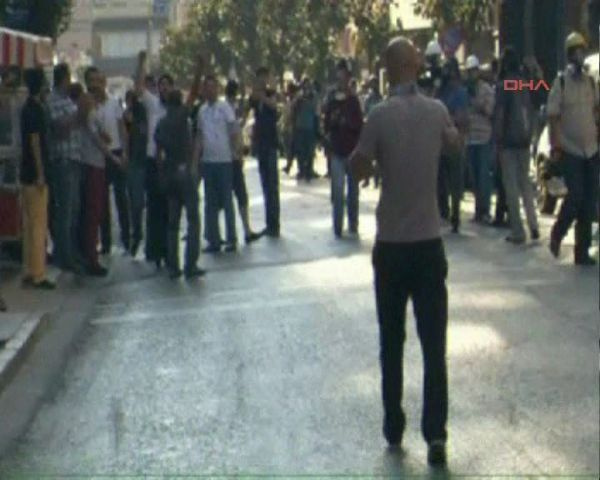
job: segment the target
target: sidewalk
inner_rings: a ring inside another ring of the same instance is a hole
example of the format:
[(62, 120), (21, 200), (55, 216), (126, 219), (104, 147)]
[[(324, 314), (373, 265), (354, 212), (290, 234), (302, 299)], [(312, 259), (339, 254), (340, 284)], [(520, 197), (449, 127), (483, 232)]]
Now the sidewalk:
[[(0, 392), (2, 392), (23, 361), (27, 356), (29, 349), (43, 332), (52, 314), (59, 310), (65, 297), (65, 293), (59, 290), (48, 292), (22, 288), (20, 267), (17, 262), (0, 261), (0, 291), (7, 305), (8, 311), (0, 314)], [(47, 270), (49, 279), (57, 281), (60, 275), (60, 271), (51, 267)]]

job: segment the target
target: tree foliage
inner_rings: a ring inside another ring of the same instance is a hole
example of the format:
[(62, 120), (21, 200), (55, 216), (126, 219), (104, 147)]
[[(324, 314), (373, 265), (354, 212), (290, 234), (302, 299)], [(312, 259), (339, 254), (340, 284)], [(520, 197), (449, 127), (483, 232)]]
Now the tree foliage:
[(494, 5), (494, 0), (413, 0), (413, 7), (415, 13), (431, 20), (435, 29), (439, 31), (447, 27), (455, 25), (460, 25), (468, 36), (485, 29), (489, 26), (490, 15)]
[(269, 65), (279, 77), (287, 70), (294, 72), (295, 76), (308, 75), (322, 79), (336, 53), (337, 40), (347, 24), (353, 19), (360, 32), (359, 47), (371, 65), (391, 35), (389, 11), (390, 1), (382, 0), (201, 0), (190, 7), (188, 23), (181, 29), (168, 31), (161, 49), (160, 60), (162, 67), (168, 69), (185, 82), (191, 78), (194, 59), (199, 51), (207, 52), (212, 59), (211, 65), (218, 74), (227, 75), (232, 64), (242, 79), (261, 64)]
[(11, 11), (18, 11), (22, 12), (23, 19), (16, 25), (9, 25), (36, 35), (48, 36), (55, 39), (68, 28), (71, 19), (72, 9), (72, 0), (0, 0), (0, 24), (4, 24)]

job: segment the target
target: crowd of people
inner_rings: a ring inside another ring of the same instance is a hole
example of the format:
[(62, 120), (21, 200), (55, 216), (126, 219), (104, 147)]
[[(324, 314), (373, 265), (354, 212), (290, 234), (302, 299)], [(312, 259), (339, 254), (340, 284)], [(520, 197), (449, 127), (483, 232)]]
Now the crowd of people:
[[(267, 67), (258, 68), (251, 93), (230, 79), (221, 98), (219, 78), (204, 74), (204, 59), (198, 59), (194, 81), (186, 99), (168, 73), (157, 78), (147, 73), (146, 56), (141, 53), (135, 75), (135, 88), (127, 93), (123, 102), (107, 93), (106, 78), (95, 66), (85, 70), (84, 85), (72, 82), (68, 64), (55, 66), (52, 92), (47, 91), (42, 70), (29, 70), (25, 76), (30, 95), (21, 113), (24, 233), (24, 286), (51, 289), (55, 285), (46, 278), (47, 232), (52, 240), (51, 261), (63, 270), (96, 276), (108, 274), (99, 257), (112, 251), (111, 192), (114, 197), (122, 247), (135, 258), (143, 242), (146, 259), (160, 267), (164, 264), (172, 278), (204, 276), (197, 264), (200, 252), (199, 184), (204, 181), (205, 253), (234, 252), (237, 248), (235, 197), (246, 244), (265, 236), (280, 236), (279, 157), (286, 157), (285, 173), (289, 175), (295, 162), (299, 182), (320, 178), (313, 165), (320, 146), (327, 159), (326, 177), (330, 178), (334, 235), (341, 238), (347, 215), (349, 235), (358, 234), (360, 185), (349, 169), (348, 158), (356, 146), (365, 120), (383, 100), (379, 79), (373, 75), (362, 87), (353, 77), (351, 64), (343, 59), (336, 65), (337, 84), (323, 93), (319, 83), (308, 78), (289, 83), (283, 93), (277, 89)], [(464, 148), (455, 155), (441, 154), (437, 190), (439, 212), (457, 234), (461, 224), (461, 203), (466, 185), (473, 191), (475, 203), (474, 223), (511, 228), (506, 240), (519, 245), (528, 239), (521, 217), (521, 200), (525, 211), (530, 240), (540, 240), (533, 185), (529, 177), (531, 147), (535, 148), (545, 120), (550, 124), (553, 158), (561, 158), (561, 174), (569, 191), (552, 232), (550, 248), (555, 257), (572, 222), (577, 220), (575, 263), (590, 266), (591, 224), (597, 209), (597, 166), (597, 143), (594, 107), (598, 100), (597, 84), (583, 72), (584, 38), (574, 32), (567, 40), (568, 67), (555, 81), (551, 91), (504, 91), (504, 80), (542, 80), (543, 74), (532, 56), (521, 62), (514, 50), (507, 47), (500, 61), (493, 61), (491, 72), (483, 71), (476, 56), (468, 57), (463, 74), (456, 58), (445, 59), (436, 40), (428, 45), (417, 83), (423, 93), (444, 103), (463, 139)], [(264, 199), (266, 227), (258, 233), (251, 229), (244, 165), (248, 153), (257, 158)], [(178, 253), (181, 210), (185, 209), (187, 218), (186, 253), (182, 272)], [(380, 185), (381, 174), (378, 165), (361, 186)], [(225, 241), (218, 223), (221, 210), (225, 215)], [(249, 142), (244, 134), (252, 116), (254, 121)], [(495, 189), (497, 196), (492, 218), (492, 197)]]
[[(140, 52), (133, 90), (127, 92), (124, 104), (107, 93), (105, 76), (95, 66), (85, 70), (84, 85), (72, 84), (69, 66), (61, 63), (54, 68), (52, 92), (46, 94), (44, 73), (39, 69), (25, 72), (29, 96), (21, 113), (24, 232), (24, 287), (55, 289), (46, 276), (47, 257), (62, 270), (99, 277), (108, 273), (100, 257), (113, 251), (110, 193), (114, 196), (122, 249), (135, 258), (143, 242), (145, 258), (160, 268), (165, 265), (170, 278), (199, 278), (206, 272), (197, 265), (201, 251), (200, 184), (204, 183), (204, 253), (236, 252), (238, 245), (234, 196), (247, 245), (265, 236), (277, 238), (281, 235), (279, 157), (287, 159), (283, 171), (289, 175), (296, 161), (298, 180), (309, 182), (320, 176), (315, 170), (315, 156), (320, 144), (327, 159), (327, 175), (331, 180), (332, 225), (334, 236), (358, 235), (360, 181), (366, 188), (372, 179), (382, 190), (377, 213), (377, 236), (373, 256), (383, 378), (384, 434), (390, 445), (400, 444), (406, 421), (402, 409), (402, 349), (407, 299), (412, 296), (425, 363), (423, 427), (430, 463), (444, 463), (448, 397), (445, 357), (447, 316), (447, 263), (440, 231), (440, 216), (458, 234), (461, 226), (461, 204), (466, 181), (475, 195), (474, 223), (511, 228), (506, 240), (517, 245), (540, 239), (534, 192), (529, 176), (530, 151), (540, 133), (542, 104), (549, 124), (553, 160), (569, 189), (549, 238), (551, 254), (558, 256), (563, 238), (575, 220), (575, 264), (594, 265), (590, 252), (593, 221), (598, 212), (598, 120), (599, 98), (597, 84), (584, 70), (585, 39), (575, 32), (566, 39), (567, 67), (556, 79), (546, 100), (541, 92), (504, 90), (504, 81), (544, 78), (532, 57), (522, 62), (509, 46), (487, 76), (474, 55), (467, 58), (464, 76), (456, 58), (443, 59), (442, 50), (434, 40), (427, 47), (424, 66), (418, 51), (406, 38), (393, 39), (384, 56), (391, 91), (384, 100), (377, 77), (370, 78), (361, 91), (350, 63), (342, 59), (336, 66), (336, 85), (323, 93), (319, 84), (307, 78), (278, 92), (268, 68), (258, 68), (249, 94), (231, 79), (220, 96), (220, 79), (207, 71), (202, 56), (198, 59), (193, 83), (186, 97), (168, 73), (156, 79), (148, 73), (146, 53)], [(243, 159), (250, 154), (257, 159), (265, 210), (265, 228), (256, 233), (251, 226)], [(181, 211), (185, 210), (187, 222), (183, 268), (179, 257)], [(246, 143), (244, 131), (253, 117), (251, 140)], [(492, 191), (497, 190), (495, 214), (492, 218)], [(521, 200), (526, 214), (528, 233), (521, 218)], [(220, 211), (225, 217), (224, 236), (220, 224)]]

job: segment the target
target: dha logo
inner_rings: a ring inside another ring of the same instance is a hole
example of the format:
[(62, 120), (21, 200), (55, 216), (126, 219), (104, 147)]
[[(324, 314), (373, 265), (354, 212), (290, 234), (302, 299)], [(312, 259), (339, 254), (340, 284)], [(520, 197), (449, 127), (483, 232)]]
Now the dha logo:
[(504, 84), (503, 86), (505, 91), (522, 91), (526, 90), (535, 91), (542, 89), (550, 92), (550, 87), (546, 81), (540, 79), (536, 84), (534, 80), (524, 81), (526, 80), (518, 79), (520, 80), (504, 80)]

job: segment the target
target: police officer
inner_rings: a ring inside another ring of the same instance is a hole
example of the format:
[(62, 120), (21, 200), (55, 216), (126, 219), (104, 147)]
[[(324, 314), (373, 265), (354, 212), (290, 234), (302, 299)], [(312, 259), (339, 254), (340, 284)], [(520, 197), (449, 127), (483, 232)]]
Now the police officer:
[(424, 93), (430, 96), (435, 96), (442, 84), (442, 68), (443, 52), (437, 40), (433, 39), (428, 44), (425, 53), (425, 70), (417, 81), (418, 85)]
[(555, 257), (559, 258), (561, 243), (575, 220), (575, 265), (592, 266), (597, 262), (589, 254), (592, 237), (592, 224), (598, 200), (600, 161), (598, 151), (599, 95), (597, 82), (584, 71), (584, 54), (587, 44), (581, 33), (573, 32), (567, 37), (565, 45), (568, 62), (566, 70), (560, 73), (554, 82), (548, 99), (547, 112), (550, 124), (550, 137), (553, 160), (559, 162), (568, 190), (567, 194), (551, 233), (550, 250)]

